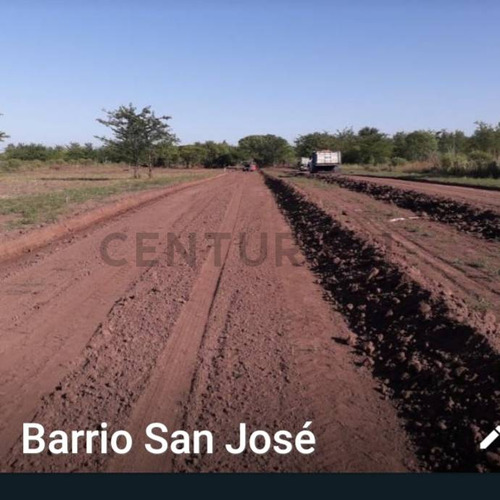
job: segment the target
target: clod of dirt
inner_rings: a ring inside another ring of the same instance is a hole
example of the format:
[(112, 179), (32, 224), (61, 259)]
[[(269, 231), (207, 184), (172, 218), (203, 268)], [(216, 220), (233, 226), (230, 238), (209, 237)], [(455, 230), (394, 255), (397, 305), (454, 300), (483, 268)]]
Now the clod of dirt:
[(342, 336), (335, 336), (331, 339), (338, 343), (346, 345), (353, 346), (356, 344), (356, 339), (355, 335), (351, 334), (350, 332), (346, 332), (346, 334)]

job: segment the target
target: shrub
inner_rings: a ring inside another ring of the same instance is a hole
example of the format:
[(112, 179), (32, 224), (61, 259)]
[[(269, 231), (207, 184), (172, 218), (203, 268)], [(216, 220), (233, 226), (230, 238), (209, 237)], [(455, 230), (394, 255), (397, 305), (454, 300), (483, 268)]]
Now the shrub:
[(29, 166), (34, 169), (39, 168), (46, 166), (46, 162), (39, 160), (34, 160), (29, 163)]
[(478, 166), (481, 165), (485, 166), (494, 162), (494, 158), (491, 154), (484, 151), (475, 150), (471, 152), (470, 152), (468, 156), (469, 160)]
[(395, 157), (391, 158), (391, 165), (394, 166), (402, 166), (406, 164), (407, 164), (407, 160), (405, 158), (399, 157)]
[(21, 160), (15, 159), (6, 159), (8, 160), (4, 160), (0, 161), (0, 171), (5, 172), (14, 172), (18, 170), (23, 166), (23, 162)]
[(440, 171), (450, 175), (466, 175), (469, 165), (468, 159), (466, 155), (462, 154), (445, 153), (441, 156), (440, 165), (438, 168)]
[(500, 169), (498, 164), (494, 160), (493, 156), (487, 152), (481, 151), (472, 151), (469, 155), (469, 164), (468, 175), (475, 177), (492, 177), (496, 178), (500, 176)]
[(496, 178), (500, 177), (500, 168), (498, 164), (494, 161), (489, 163), (477, 163), (470, 167), (469, 171), (469, 175), (476, 177), (487, 178), (485, 177)]
[(441, 156), (440, 166), (437, 172), (447, 175), (461, 176), (478, 177), (482, 178), (491, 177), (496, 178), (500, 176), (500, 170), (499, 165), (495, 162), (490, 154), (482, 151), (473, 151), (467, 156), (460, 153), (458, 154), (446, 153)]
[(446, 172), (453, 168), (454, 164), (454, 155), (451, 153), (444, 153), (441, 158), (441, 169)]

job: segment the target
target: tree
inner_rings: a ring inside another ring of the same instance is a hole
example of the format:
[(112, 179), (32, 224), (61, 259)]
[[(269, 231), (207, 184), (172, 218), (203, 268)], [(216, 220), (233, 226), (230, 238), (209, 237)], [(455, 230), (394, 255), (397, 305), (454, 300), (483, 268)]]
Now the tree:
[(394, 157), (407, 160), (406, 153), (407, 153), (406, 142), (407, 133), (402, 131), (401, 131), (394, 134), (392, 138), (393, 146), (393, 155)]
[(139, 113), (133, 105), (129, 104), (128, 106), (120, 106), (117, 110), (105, 111), (107, 118), (96, 120), (100, 123), (110, 128), (114, 137), (110, 139), (105, 137), (97, 137), (106, 145), (117, 151), (123, 159), (132, 165), (134, 170), (134, 178), (139, 178), (138, 171), (141, 162), (147, 162), (149, 170), (149, 177), (152, 177), (155, 147), (160, 143), (169, 142), (173, 144), (177, 142), (176, 136), (172, 133), (168, 124), (169, 116), (156, 116), (150, 106), (144, 107)]
[(267, 166), (272, 166), (289, 161), (293, 158), (293, 150), (289, 143), (284, 138), (270, 134), (265, 135), (253, 135), (242, 138), (238, 143), (241, 154), (248, 159), (253, 159), (260, 167)]
[(95, 154), (96, 160), (100, 163), (119, 163), (125, 160), (118, 150), (110, 145), (103, 145), (100, 147), (95, 149)]
[(397, 157), (404, 158), (410, 161), (420, 161), (429, 159), (438, 149), (438, 139), (436, 133), (430, 131), (418, 130), (410, 133), (400, 132), (396, 133), (393, 138), (394, 148), (394, 155)]
[(82, 145), (76, 142), (72, 142), (64, 148), (63, 153), (64, 159), (70, 161), (91, 160), (95, 160), (97, 155), (96, 151), (91, 143), (86, 143)]
[(239, 151), (233, 146), (224, 141), (220, 143), (212, 141), (208, 141), (204, 143), (197, 143), (195, 144), (202, 148), (204, 153), (202, 163), (206, 168), (221, 168), (233, 165), (239, 161)]
[(179, 146), (178, 150), (179, 156), (181, 160), (185, 167), (190, 168), (194, 166), (201, 165), (204, 159), (205, 151), (199, 143), (192, 145), (187, 145)]
[(37, 160), (44, 161), (57, 159), (57, 155), (60, 151), (55, 148), (47, 147), (42, 144), (30, 143), (28, 144), (20, 143), (16, 145), (12, 144), (7, 145), (5, 152), (6, 158), (30, 161)]
[[(339, 149), (339, 138), (325, 131), (323, 132), (317, 132), (301, 135), (295, 140), (295, 148), (297, 156), (310, 158), (315, 151), (322, 150), (335, 150)], [(344, 133), (343, 138), (347, 137), (346, 129), (342, 132)]]
[(436, 133), (436, 136), (438, 144), (438, 149), (441, 154), (449, 154), (456, 155), (466, 153), (469, 145), (469, 142), (467, 137), (463, 131), (457, 130), (453, 132), (450, 132), (446, 130), (441, 130)]
[(472, 149), (485, 152), (491, 154), (494, 158), (498, 158), (500, 155), (500, 124), (493, 126), (483, 122), (476, 122), (476, 129), (471, 137)]
[(408, 134), (406, 137), (406, 153), (405, 158), (411, 161), (421, 161), (429, 159), (438, 149), (438, 142), (435, 133), (431, 131), (418, 130)]
[(345, 163), (357, 163), (359, 156), (359, 138), (358, 136), (351, 127), (340, 130), (337, 130), (335, 136), (337, 140), (337, 147), (342, 153), (342, 161)]
[[(10, 137), (5, 133), (6, 132), (0, 131), (0, 132), (0, 142), (4, 141), (6, 139)], [(3, 115), (1, 114), (0, 114), (1, 117)]]
[(154, 149), (154, 166), (159, 167), (169, 167), (178, 163), (180, 159), (179, 153), (179, 149), (176, 143), (172, 143), (172, 141), (165, 141), (157, 144)]
[(359, 162), (368, 164), (378, 164), (387, 162), (392, 153), (392, 142), (386, 134), (381, 132), (376, 128), (370, 127), (363, 127), (358, 133)]

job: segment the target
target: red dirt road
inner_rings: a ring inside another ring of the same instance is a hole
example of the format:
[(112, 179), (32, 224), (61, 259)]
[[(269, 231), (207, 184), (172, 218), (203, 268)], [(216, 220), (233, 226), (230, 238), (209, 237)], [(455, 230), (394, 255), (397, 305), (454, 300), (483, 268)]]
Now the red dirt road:
[[(187, 189), (112, 220), (45, 251), (29, 262), (21, 262), (4, 270), (0, 315), (0, 465), (6, 471), (401, 471), (419, 469), (412, 446), (390, 400), (386, 398), (353, 346), (356, 341), (340, 314), (323, 297), (321, 287), (289, 237), (290, 230), (262, 178), (256, 174), (232, 173)], [(134, 437), (134, 447), (127, 455), (77, 453), (73, 455), (23, 455), (21, 447), (22, 422), (41, 422), (47, 430), (93, 430), (106, 421), (110, 430), (127, 429)], [(317, 442), (314, 454), (228, 454), (222, 445), (235, 442), (239, 423), (246, 423), (250, 430), (288, 430), (295, 436), (309, 420)], [(170, 430), (211, 430), (215, 439), (214, 454), (152, 455), (143, 451), (144, 426), (153, 422), (164, 422)], [(135, 262), (137, 233), (160, 233), (159, 240), (145, 240), (147, 246), (155, 245), (158, 250), (145, 256), (157, 259), (157, 264), (139, 268)], [(175, 233), (183, 245), (194, 244), (196, 260), (188, 262), (178, 254), (173, 262), (166, 241), (166, 233)], [(104, 238), (111, 233), (122, 233), (128, 239), (115, 241), (109, 249), (114, 259), (125, 257), (127, 264), (117, 267), (104, 263), (99, 248)], [(283, 247), (295, 256), (277, 263), (276, 234), (282, 234)], [(247, 260), (257, 258), (264, 237), (267, 256), (256, 266)], [(218, 246), (206, 233), (227, 234)]]

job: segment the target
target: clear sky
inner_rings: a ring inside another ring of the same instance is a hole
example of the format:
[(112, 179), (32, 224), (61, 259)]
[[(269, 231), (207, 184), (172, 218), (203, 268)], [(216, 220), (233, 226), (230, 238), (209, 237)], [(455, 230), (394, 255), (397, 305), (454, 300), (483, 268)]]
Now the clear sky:
[(156, 112), (173, 116), (171, 125), (183, 142), (226, 139), (231, 142), (251, 133), (274, 133), (293, 140), (297, 135), (318, 130), (334, 130), (348, 126), (376, 126), (387, 132), (423, 128), (472, 130), (477, 119), (493, 123), (500, 122), (500, 0), (246, 0), (164, 1), (146, 0), (0, 0), (0, 113), (0, 129), (9, 133), (12, 142), (43, 142), (48, 144), (92, 141), (106, 130), (95, 121), (103, 108), (112, 109), (122, 104), (151, 105)]

